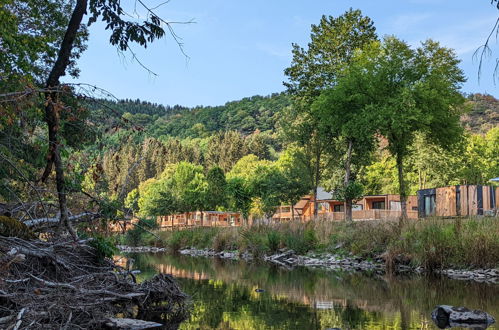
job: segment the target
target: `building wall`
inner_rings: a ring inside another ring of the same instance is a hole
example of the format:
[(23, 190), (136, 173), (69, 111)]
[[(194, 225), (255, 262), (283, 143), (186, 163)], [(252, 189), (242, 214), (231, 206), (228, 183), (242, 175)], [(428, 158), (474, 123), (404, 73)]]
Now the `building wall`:
[(435, 210), (434, 215), (443, 217), (458, 216), (466, 216), (483, 215), (492, 212), (498, 208), (498, 199), (499, 195), (498, 188), (493, 186), (471, 185), (459, 185), (455, 186), (449, 186), (432, 189), (418, 190), (419, 214), (420, 218), (428, 215), (428, 199), (433, 195), (435, 202)]

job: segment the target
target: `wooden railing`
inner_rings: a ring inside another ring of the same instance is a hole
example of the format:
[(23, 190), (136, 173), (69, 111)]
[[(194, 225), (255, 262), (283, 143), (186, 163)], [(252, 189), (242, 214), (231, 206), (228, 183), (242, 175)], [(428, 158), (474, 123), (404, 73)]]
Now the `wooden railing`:
[[(352, 211), (352, 216), (353, 220), (359, 221), (370, 220), (391, 220), (400, 218), (402, 212), (398, 210), (390, 210), (372, 209), (370, 210), (356, 210)], [(336, 221), (344, 221), (344, 212), (328, 212), (317, 215), (319, 219), (322, 219)], [(407, 215), (409, 219), (418, 219), (418, 211), (412, 211), (407, 211)], [(303, 220), (307, 221), (312, 219), (315, 217), (307, 217)]]

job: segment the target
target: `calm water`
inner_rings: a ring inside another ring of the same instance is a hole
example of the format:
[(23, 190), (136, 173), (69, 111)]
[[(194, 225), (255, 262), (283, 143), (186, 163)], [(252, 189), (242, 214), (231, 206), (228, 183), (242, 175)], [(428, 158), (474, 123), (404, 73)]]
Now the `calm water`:
[[(444, 279), (429, 279), (421, 277), (400, 278), (374, 276), (300, 268), (289, 271), (263, 264), (251, 264), (240, 262), (158, 254), (152, 255), (142, 254), (131, 256), (135, 259), (134, 267), (142, 270), (141, 276), (144, 280), (158, 272), (174, 274), (183, 290), (192, 297), (193, 309), (190, 319), (181, 325), (179, 329), (325, 329), (330, 328), (353, 329), (438, 329), (431, 320), (430, 313), (434, 306), (440, 304), (457, 305), (486, 311), (499, 319), (499, 285), (490, 285)], [(496, 324), (487, 329), (499, 329)]]

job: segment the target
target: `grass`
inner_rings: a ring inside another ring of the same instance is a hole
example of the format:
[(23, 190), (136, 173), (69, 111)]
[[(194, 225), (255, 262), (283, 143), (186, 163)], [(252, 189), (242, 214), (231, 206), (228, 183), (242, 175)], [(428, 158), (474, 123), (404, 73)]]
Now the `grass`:
[(389, 264), (402, 260), (415, 266), (422, 266), (430, 270), (453, 267), (466, 268), (486, 268), (499, 266), (499, 219), (489, 218), (457, 219), (447, 220), (434, 218), (408, 222), (400, 227), (398, 221), (370, 221), (349, 223), (318, 220), (306, 223), (294, 222), (256, 226), (245, 228), (198, 228), (166, 232), (156, 232), (160, 240), (149, 234), (144, 234), (145, 245), (166, 246), (175, 251), (185, 247), (211, 248), (217, 251), (232, 250), (247, 251), (258, 257), (275, 252), (282, 248), (292, 249), (301, 254), (312, 252), (329, 252), (339, 254), (352, 254), (368, 259), (384, 256)]

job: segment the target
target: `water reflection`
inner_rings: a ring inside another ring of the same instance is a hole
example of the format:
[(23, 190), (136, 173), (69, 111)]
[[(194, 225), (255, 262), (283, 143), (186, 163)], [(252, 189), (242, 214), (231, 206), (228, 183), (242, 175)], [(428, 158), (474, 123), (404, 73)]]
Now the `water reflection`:
[[(420, 277), (402, 278), (384, 277), (300, 268), (289, 271), (263, 264), (253, 264), (215, 259), (186, 257), (163, 254), (140, 254), (132, 256), (136, 267), (142, 270), (140, 276), (143, 280), (159, 272), (174, 274), (183, 290), (193, 297), (193, 310), (190, 320), (181, 325), (180, 329), (323, 329), (330, 328), (353, 329), (438, 329), (431, 320), (430, 314), (435, 305), (444, 304), (484, 310), (495, 316), (499, 316), (499, 286), (495, 285), (463, 282), (444, 279), (429, 279)], [(498, 329), (496, 324), (487, 329)]]

